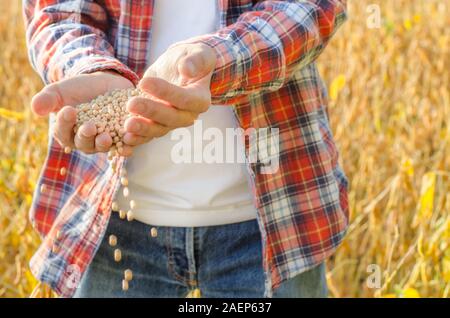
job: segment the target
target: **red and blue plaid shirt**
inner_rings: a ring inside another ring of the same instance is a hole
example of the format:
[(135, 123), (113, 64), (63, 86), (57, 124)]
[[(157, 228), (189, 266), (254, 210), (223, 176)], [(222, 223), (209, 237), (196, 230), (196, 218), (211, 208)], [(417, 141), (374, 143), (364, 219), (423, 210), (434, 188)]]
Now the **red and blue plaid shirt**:
[[(214, 48), (218, 58), (211, 85), (212, 99), (214, 104), (232, 104), (241, 127), (245, 129), (275, 127), (279, 129), (279, 170), (271, 174), (260, 173), (260, 164), (254, 163), (249, 165), (254, 195), (262, 237), (267, 297), (282, 282), (317, 265), (334, 252), (344, 236), (348, 223), (347, 180), (338, 163), (338, 154), (329, 126), (327, 115), (327, 94), (314, 62), (346, 17), (346, 0), (308, 0), (286, 1), (219, 0), (220, 24), (218, 32), (189, 40), (193, 42), (202, 42)], [(80, 74), (103, 70), (114, 70), (136, 83), (148, 67), (153, 5), (153, 0), (24, 0), (24, 15), (27, 27), (27, 41), (31, 63), (47, 84)], [(67, 155), (54, 139), (50, 138), (48, 155), (41, 174), (30, 213), (33, 224), (44, 240), (30, 263), (32, 271), (39, 280), (47, 283), (61, 296), (70, 297), (75, 291), (74, 277), (79, 278), (84, 272), (98, 249), (109, 220), (111, 203), (119, 186), (118, 177), (124, 161), (120, 160), (117, 173), (113, 172), (105, 154), (86, 155), (76, 150)]]

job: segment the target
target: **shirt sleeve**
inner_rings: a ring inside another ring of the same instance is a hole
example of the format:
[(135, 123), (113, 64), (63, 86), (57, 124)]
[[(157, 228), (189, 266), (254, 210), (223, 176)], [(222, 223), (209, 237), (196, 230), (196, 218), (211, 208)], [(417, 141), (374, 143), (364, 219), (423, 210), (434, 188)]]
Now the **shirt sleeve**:
[(46, 84), (77, 75), (104, 70), (113, 70), (121, 74), (136, 84), (138, 80), (138, 76), (114, 56), (114, 49), (107, 39), (105, 32), (108, 26), (107, 15), (103, 7), (93, 0), (75, 0), (71, 1), (57, 0), (23, 0), (23, 15), (25, 20), (27, 45), (32, 66), (42, 78)]
[(211, 85), (212, 101), (216, 104), (236, 102), (245, 95), (264, 90), (277, 90), (297, 71), (315, 60), (321, 53), (336, 30), (346, 19), (346, 0), (298, 0), (296, 1), (261, 1), (254, 5), (253, 10), (242, 14), (236, 22), (214, 33), (192, 39), (194, 43), (201, 42), (215, 49), (217, 56), (216, 68), (213, 74)]

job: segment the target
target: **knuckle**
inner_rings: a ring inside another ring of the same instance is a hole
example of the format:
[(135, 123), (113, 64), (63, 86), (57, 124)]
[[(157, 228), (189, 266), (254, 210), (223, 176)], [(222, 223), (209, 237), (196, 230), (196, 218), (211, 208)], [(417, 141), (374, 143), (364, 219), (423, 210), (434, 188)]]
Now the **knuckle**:
[(157, 113), (157, 108), (152, 105), (151, 103), (146, 103), (145, 109), (146, 109), (145, 113), (147, 117), (154, 117)]

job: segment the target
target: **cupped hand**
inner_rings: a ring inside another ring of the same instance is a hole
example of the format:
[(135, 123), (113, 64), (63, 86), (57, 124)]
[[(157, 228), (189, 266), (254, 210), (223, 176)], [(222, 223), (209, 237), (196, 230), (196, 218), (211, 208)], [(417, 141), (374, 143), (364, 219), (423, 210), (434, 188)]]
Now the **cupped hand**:
[[(86, 153), (107, 152), (112, 144), (112, 140), (109, 134), (105, 133), (97, 134), (97, 129), (94, 123), (90, 122), (84, 123), (78, 130), (76, 135), (74, 132), (74, 127), (76, 123), (76, 109), (73, 107), (79, 104), (88, 102), (100, 95), (104, 94), (115, 89), (125, 89), (134, 87), (132, 82), (117, 73), (113, 71), (104, 71), (80, 75), (45, 86), (40, 92), (33, 97), (31, 104), (32, 109), (34, 113), (40, 116), (46, 116), (53, 112), (57, 113), (53, 134), (57, 141), (64, 147), (76, 148)], [(131, 147), (124, 147), (123, 155), (127, 155), (131, 153)]]
[(126, 133), (123, 138), (124, 143), (131, 146), (137, 146), (147, 142), (156, 137), (163, 136), (171, 130), (192, 125), (201, 113), (206, 111), (211, 103), (210, 83), (216, 62), (216, 56), (213, 49), (203, 44), (177, 44), (172, 46), (155, 61), (148, 69), (139, 84), (139, 88), (149, 97), (135, 97), (129, 100), (127, 106), (128, 111), (137, 116), (132, 116), (125, 121), (125, 129)]

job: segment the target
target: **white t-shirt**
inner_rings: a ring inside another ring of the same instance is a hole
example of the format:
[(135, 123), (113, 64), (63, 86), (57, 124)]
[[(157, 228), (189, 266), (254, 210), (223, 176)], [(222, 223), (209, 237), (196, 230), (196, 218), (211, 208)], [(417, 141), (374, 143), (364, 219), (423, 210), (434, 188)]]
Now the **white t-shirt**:
[[(226, 137), (226, 129), (238, 127), (231, 106), (216, 105), (210, 107), (208, 111), (199, 116), (200, 121), (192, 127), (177, 129), (166, 135), (136, 148), (133, 155), (127, 162), (130, 196), (126, 200), (120, 193), (118, 199), (120, 206), (128, 206), (129, 199), (136, 200), (135, 218), (144, 223), (160, 226), (181, 226), (186, 227), (219, 225), (240, 222), (256, 218), (256, 210), (253, 204), (245, 163), (239, 163), (236, 158), (243, 155), (242, 141), (237, 137), (233, 146)], [(196, 36), (213, 32), (217, 29), (219, 16), (215, 0), (156, 0), (154, 6), (152, 26), (152, 36), (149, 60), (151, 65), (171, 44)], [(197, 159), (205, 152), (210, 140), (203, 140), (205, 133), (211, 135), (221, 134), (223, 143), (211, 153), (223, 153), (224, 162), (226, 153), (233, 151), (237, 154), (233, 163), (211, 163), (209, 158), (203, 158), (200, 163), (195, 163), (194, 152)], [(178, 163), (173, 154), (174, 149), (178, 149), (181, 144), (189, 146), (188, 139), (180, 137), (181, 132), (191, 136), (191, 146), (186, 148), (192, 151), (188, 157), (192, 159), (192, 163)]]

